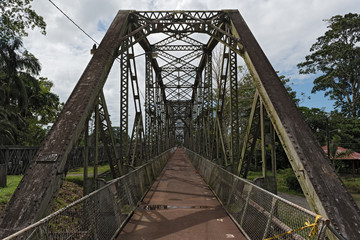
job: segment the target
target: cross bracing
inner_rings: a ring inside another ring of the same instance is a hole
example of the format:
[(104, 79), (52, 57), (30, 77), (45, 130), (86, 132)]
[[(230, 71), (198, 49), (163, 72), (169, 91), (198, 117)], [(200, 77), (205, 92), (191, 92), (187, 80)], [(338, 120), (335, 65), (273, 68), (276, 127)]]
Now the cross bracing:
[[(312, 210), (330, 219), (334, 227), (349, 239), (355, 239), (359, 234), (360, 211), (347, 191), (295, 106), (271, 65), (238, 11), (234, 10), (212, 11), (124, 11), (118, 13), (75, 88), (36, 156), (14, 196), (8, 205), (0, 223), (0, 231), (5, 232), (24, 227), (48, 214), (57, 195), (66, 172), (65, 168), (68, 154), (83, 139), (87, 142), (88, 120), (95, 111), (96, 131), (109, 130), (106, 106), (102, 90), (115, 58), (120, 60), (120, 151), (115, 153), (110, 131), (103, 132), (102, 137), (111, 139), (103, 141), (95, 136), (95, 145), (106, 142), (112, 173), (116, 177), (134, 169), (170, 147), (181, 144), (238, 175), (245, 178), (254, 158), (254, 152), (260, 149), (263, 187), (271, 186), (276, 176), (267, 176), (267, 168), (271, 165), (271, 170), (276, 172), (275, 156), (271, 154), (271, 164), (266, 164), (265, 137), (271, 135), (271, 153), (275, 152), (275, 140), (283, 148), (298, 179)], [(252, 76), (256, 90), (246, 129), (240, 129), (240, 97), (237, 61), (241, 56), (244, 60)], [(213, 65), (214, 59), (213, 51), (218, 45), (222, 45), (220, 77), (215, 81)], [(139, 79), (137, 59), (139, 55), (134, 52), (135, 46), (140, 46), (144, 52), (145, 64), (144, 79)], [(139, 81), (145, 81), (145, 104), (141, 100), (141, 92)], [(128, 118), (131, 103), (135, 111), (133, 119)]]

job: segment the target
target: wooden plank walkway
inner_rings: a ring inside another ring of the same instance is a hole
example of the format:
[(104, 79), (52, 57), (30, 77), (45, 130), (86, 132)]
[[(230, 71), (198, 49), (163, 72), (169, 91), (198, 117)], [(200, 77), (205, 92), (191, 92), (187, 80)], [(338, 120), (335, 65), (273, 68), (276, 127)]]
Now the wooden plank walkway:
[(140, 239), (144, 240), (153, 239), (195, 239), (199, 240), (204, 239), (246, 239), (229, 217), (203, 179), (199, 176), (182, 149), (180, 147), (175, 153), (169, 161), (160, 175), (129, 222), (120, 234), (117, 239)]

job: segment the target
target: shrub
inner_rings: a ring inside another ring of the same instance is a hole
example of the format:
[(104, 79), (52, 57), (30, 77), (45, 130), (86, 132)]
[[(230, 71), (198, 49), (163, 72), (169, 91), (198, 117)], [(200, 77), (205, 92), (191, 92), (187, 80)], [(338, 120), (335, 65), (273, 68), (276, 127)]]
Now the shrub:
[(285, 179), (286, 185), (290, 191), (291, 190), (301, 193), (302, 193), (302, 190), (298, 181), (298, 180), (295, 175), (292, 169), (290, 168), (284, 170), (285, 175)]

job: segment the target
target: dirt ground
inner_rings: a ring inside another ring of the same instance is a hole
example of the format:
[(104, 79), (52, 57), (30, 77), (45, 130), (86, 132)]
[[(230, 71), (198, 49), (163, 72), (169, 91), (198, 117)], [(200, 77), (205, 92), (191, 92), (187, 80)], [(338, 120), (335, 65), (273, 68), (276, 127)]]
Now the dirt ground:
[[(64, 181), (63, 185), (59, 193), (59, 196), (53, 211), (56, 211), (65, 206), (79, 199), (83, 196), (83, 188), (80, 186), (74, 183), (68, 181)], [(5, 208), (6, 204), (0, 204), (0, 216)]]
[(307, 209), (310, 209), (309, 204), (307, 202), (306, 198), (304, 197), (293, 195), (288, 194), (284, 193), (278, 192), (278, 196), (279, 196), (285, 199), (298, 205)]

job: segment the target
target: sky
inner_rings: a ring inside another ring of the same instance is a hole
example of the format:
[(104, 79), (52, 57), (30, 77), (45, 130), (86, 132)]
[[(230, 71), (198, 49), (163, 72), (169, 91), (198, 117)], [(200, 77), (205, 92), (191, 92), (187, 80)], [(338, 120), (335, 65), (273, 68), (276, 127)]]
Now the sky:
[[(315, 76), (303, 75), (298, 74), (297, 64), (303, 61), (308, 54), (311, 46), (326, 30), (326, 24), (323, 20), (328, 19), (335, 15), (343, 15), (350, 12), (355, 13), (360, 13), (360, 7), (359, 0), (223, 0), (208, 0), (204, 1), (192, 0), (139, 0), (133, 1), (123, 0), (51, 0), (94, 39), (99, 43), (102, 39), (118, 10), (142, 10), (146, 11), (167, 10), (207, 10), (238, 9), (274, 68), (281, 74), (291, 79), (291, 86), (300, 96), (301, 92), (312, 99), (303, 99), (300, 104), (309, 107), (323, 108), (327, 111), (332, 111), (332, 102), (323, 96), (324, 93), (310, 94)], [(42, 66), (41, 76), (46, 77), (54, 83), (53, 91), (59, 95), (61, 102), (65, 102), (76, 84), (91, 58), (90, 50), (94, 42), (81, 31), (47, 0), (34, 0), (32, 4), (34, 10), (43, 17), (47, 25), (47, 35), (41, 35), (38, 29), (29, 32), (29, 36), (24, 39), (24, 46), (39, 59)], [(115, 63), (104, 88), (107, 103), (113, 122), (113, 126), (119, 125), (119, 64)], [(139, 73), (139, 79), (143, 77)]]

